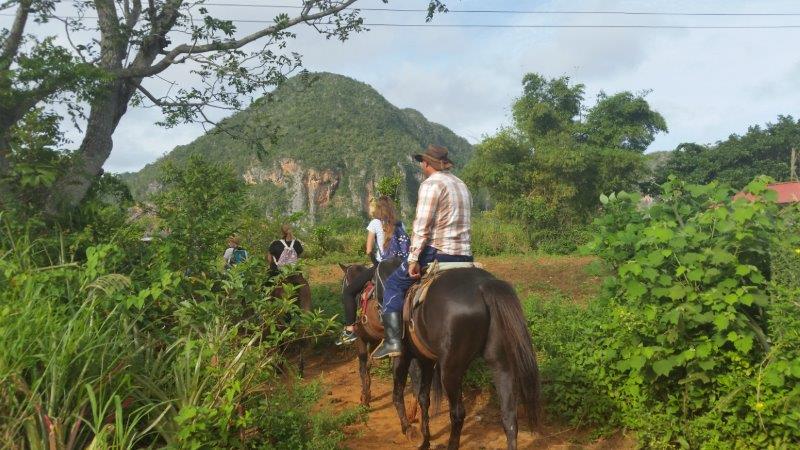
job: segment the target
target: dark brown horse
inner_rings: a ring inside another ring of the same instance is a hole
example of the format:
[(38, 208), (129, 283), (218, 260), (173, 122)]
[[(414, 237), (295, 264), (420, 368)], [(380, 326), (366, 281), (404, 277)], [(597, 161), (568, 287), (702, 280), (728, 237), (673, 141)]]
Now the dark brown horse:
[[(354, 328), (354, 332), (357, 337), (356, 346), (359, 363), (359, 373), (361, 381), (361, 392), (360, 401), (363, 406), (369, 407), (371, 396), (370, 390), (371, 380), (370, 370), (371, 366), (370, 352), (379, 344), (383, 337), (383, 327), (380, 322), (380, 307), (373, 297), (369, 302), (366, 309), (359, 316)], [(339, 264), (344, 273), (342, 284), (343, 291), (353, 280), (367, 269), (364, 265), (353, 265), (347, 266)], [(357, 300), (361, 302), (361, 294)]]
[(493, 380), (498, 394), (508, 449), (517, 449), (517, 404), (522, 402), (531, 428), (538, 425), (541, 413), (539, 376), (537, 362), (519, 300), (512, 286), (480, 268), (460, 268), (442, 271), (431, 285), (425, 301), (411, 313), (417, 336), (437, 358), (429, 359), (412, 344), (408, 328), (404, 334), (404, 354), (393, 359), (393, 401), (399, 417), (403, 433), (410, 438), (415, 434), (406, 414), (403, 395), (411, 362), (417, 359), (422, 373), (417, 397), (421, 408), (422, 441), (418, 448), (426, 449), (430, 447), (429, 413), (431, 387), (438, 402), (443, 392), (449, 401), (451, 426), (448, 449), (458, 449), (465, 415), (462, 397), (462, 380), (471, 362), (479, 356), (483, 356), (493, 372)]

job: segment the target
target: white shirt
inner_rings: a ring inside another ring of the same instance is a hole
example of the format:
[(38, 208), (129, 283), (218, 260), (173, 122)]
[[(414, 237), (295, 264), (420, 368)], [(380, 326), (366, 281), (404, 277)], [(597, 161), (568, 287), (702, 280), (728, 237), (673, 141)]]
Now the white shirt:
[(381, 253), (382, 253), (381, 248), (382, 249), (385, 236), (381, 220), (377, 219), (372, 219), (368, 225), (366, 229), (371, 232), (375, 234), (376, 238), (376, 242), (374, 247), (374, 251), (376, 255), (376, 260), (380, 262), (382, 260)]
[(226, 263), (230, 263), (233, 256), (234, 247), (228, 247), (225, 251), (223, 257), (226, 262)]

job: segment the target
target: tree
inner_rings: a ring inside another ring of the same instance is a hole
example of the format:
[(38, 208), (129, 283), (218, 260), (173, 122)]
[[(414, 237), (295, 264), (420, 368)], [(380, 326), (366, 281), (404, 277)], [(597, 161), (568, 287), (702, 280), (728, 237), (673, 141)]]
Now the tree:
[[(271, 25), (243, 36), (232, 21), (215, 17), (199, 2), (179, 0), (149, 0), (145, 6), (141, 0), (64, 0), (8, 0), (0, 4), (0, 11), (17, 7), (11, 28), (0, 31), (0, 180), (6, 180), (11, 168), (9, 141), (12, 128), (38, 105), (65, 104), (75, 124), (81, 123), (84, 130), (80, 144), (48, 191), (46, 209), (52, 216), (81, 202), (112, 150), (114, 131), (130, 106), (155, 105), (165, 113), (164, 126), (190, 122), (213, 123), (207, 114), (208, 109), (239, 109), (254, 94), (264, 93), (301, 67), (300, 55), (286, 53), (287, 40), (295, 36), (291, 29), (304, 25), (313, 27), (327, 38), (346, 40), (351, 34), (365, 30), (359, 11), (350, 8), (357, 0), (302, 0), (298, 15), (279, 14)], [(162, 93), (151, 92), (144, 84), (152, 78), (168, 76), (170, 67), (191, 62), (195, 83)], [(26, 27), (30, 21), (47, 22), (52, 20), (63, 21), (65, 31), (62, 37), (70, 46), (60, 46), (54, 36), (42, 37), (26, 35)], [(447, 9), (439, 0), (430, 0), (427, 19)], [(59, 5), (72, 6), (75, 16), (57, 17), (52, 14)], [(0, 182), (0, 194), (9, 195), (7, 181)]]
[(244, 183), (231, 168), (223, 165), (211, 164), (199, 157), (192, 156), (184, 168), (169, 164), (163, 169), (160, 180), (164, 188), (154, 199), (158, 215), (162, 220), (168, 234), (167, 239), (173, 252), (170, 259), (179, 264), (183, 264), (194, 270), (201, 270), (212, 266), (219, 249), (223, 248), (226, 238), (236, 231), (239, 224), (239, 216), (244, 206)]
[(533, 142), (552, 133), (570, 131), (576, 117), (580, 113), (583, 100), (584, 90), (584, 84), (570, 85), (568, 77), (564, 77), (547, 80), (539, 74), (529, 73), (523, 77), (523, 94), (514, 104), (512, 108), (515, 124), (519, 130), (525, 133)]
[(464, 179), (471, 184), (487, 189), (492, 199), (501, 202), (509, 202), (529, 192), (531, 188), (530, 172), (533, 161), (533, 152), (516, 130), (505, 128), (495, 135), (486, 138), (475, 146), (473, 157), (465, 168), (463, 175)]
[(500, 215), (521, 221), (528, 230), (533, 246), (542, 247), (544, 240), (551, 249), (570, 250), (576, 245), (571, 231), (587, 224), (596, 214), (600, 205), (599, 198), (602, 193), (624, 190), (636, 190), (646, 171), (645, 161), (641, 153), (654, 139), (656, 133), (667, 130), (663, 116), (651, 109), (644, 96), (624, 92), (609, 96), (601, 93), (596, 104), (588, 109), (583, 103), (584, 84), (571, 84), (567, 76), (548, 80), (537, 74), (527, 74), (523, 80), (523, 94), (513, 105), (514, 127), (503, 129), (495, 135), (487, 137), (476, 146), (473, 158), (465, 169), (464, 176), (469, 183), (488, 192)]
[(791, 116), (779, 116), (776, 123), (768, 123), (763, 128), (757, 125), (749, 128), (746, 134), (742, 135), (733, 134), (727, 139), (710, 146), (703, 146), (691, 143), (685, 143), (678, 146), (672, 154), (667, 162), (659, 171), (657, 181), (664, 183), (670, 174), (694, 183), (704, 184), (715, 180), (737, 189), (744, 187), (748, 181), (759, 175), (766, 175), (777, 180), (788, 179), (790, 170), (789, 166), (791, 149), (800, 147), (800, 120), (796, 120)]
[(652, 110), (642, 94), (638, 95), (626, 91), (610, 96), (601, 92), (596, 103), (587, 114), (582, 134), (589, 144), (609, 148), (619, 148), (643, 153), (653, 141), (656, 133), (668, 131), (665, 119), (660, 113)]

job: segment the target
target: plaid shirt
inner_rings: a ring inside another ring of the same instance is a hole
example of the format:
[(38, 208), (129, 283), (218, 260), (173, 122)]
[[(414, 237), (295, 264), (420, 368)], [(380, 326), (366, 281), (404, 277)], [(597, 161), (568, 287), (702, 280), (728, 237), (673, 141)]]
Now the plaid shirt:
[(467, 187), (463, 181), (448, 171), (440, 171), (431, 175), (420, 185), (415, 219), (413, 225), (413, 233), (408, 261), (413, 262), (418, 261), (419, 256), (426, 244), (435, 248), (442, 254), (471, 256), (471, 238), (470, 234), (471, 196)]

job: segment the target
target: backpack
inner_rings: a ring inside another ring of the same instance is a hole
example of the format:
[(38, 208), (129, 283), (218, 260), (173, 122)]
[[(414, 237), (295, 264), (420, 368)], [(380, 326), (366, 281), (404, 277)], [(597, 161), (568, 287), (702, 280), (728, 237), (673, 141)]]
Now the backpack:
[(248, 258), (247, 252), (245, 249), (238, 247), (233, 250), (230, 262), (230, 265), (233, 265), (244, 262)]
[(410, 251), (410, 238), (403, 227), (402, 223), (398, 222), (395, 227), (392, 237), (391, 237), (387, 247), (386, 252), (381, 255), (383, 260), (398, 257), (404, 260), (407, 258)]
[(292, 240), (288, 245), (284, 239), (279, 241), (283, 244), (284, 248), (280, 256), (276, 262), (277, 267), (282, 267), (286, 265), (296, 263), (298, 260), (298, 256), (296, 251), (294, 247), (295, 240)]

